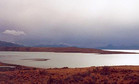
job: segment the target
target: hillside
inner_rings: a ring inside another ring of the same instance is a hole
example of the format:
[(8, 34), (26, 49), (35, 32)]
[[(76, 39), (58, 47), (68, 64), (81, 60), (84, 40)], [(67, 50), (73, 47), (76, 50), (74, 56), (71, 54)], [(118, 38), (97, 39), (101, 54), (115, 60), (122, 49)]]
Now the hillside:
[(85, 48), (70, 47), (0, 47), (0, 51), (21, 51), (36, 52), (61, 52), (76, 53), (92, 53), (107, 54), (134, 54), (136, 53), (122, 52), (108, 51), (101, 50), (99, 49)]
[(0, 41), (0, 47), (22, 47), (24, 45), (21, 45), (14, 43), (2, 41)]

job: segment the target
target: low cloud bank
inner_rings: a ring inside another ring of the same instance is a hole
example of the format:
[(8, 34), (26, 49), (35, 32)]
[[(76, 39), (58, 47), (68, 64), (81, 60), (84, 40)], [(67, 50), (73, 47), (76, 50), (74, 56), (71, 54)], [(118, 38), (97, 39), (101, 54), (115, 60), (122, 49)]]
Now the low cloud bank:
[(23, 31), (9, 30), (6, 30), (2, 33), (12, 35), (16, 36), (25, 35), (25, 32)]

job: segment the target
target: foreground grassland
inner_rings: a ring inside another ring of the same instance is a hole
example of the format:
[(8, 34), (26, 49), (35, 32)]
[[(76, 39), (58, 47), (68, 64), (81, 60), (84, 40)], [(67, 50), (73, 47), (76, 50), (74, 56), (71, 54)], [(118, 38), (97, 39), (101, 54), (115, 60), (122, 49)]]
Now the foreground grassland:
[[(117, 66), (105, 67), (107, 66), (101, 67), (97, 67), (79, 68), (68, 68), (66, 67), (62, 68), (44, 69), (34, 68), (21, 66), (6, 64), (0, 63), (1, 68), (0, 69), (0, 84), (139, 84), (139, 66)], [(15, 68), (4, 68), (4, 66), (15, 66)], [(2, 67), (3, 65), (3, 69)]]

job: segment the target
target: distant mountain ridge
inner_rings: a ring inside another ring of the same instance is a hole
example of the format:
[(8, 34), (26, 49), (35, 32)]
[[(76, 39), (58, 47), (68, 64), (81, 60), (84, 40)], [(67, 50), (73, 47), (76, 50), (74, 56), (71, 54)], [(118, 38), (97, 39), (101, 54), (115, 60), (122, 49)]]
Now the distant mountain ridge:
[[(24, 46), (25, 45), (17, 44), (18, 43), (6, 42), (6, 41), (0, 41), (0, 47), (44, 47), (45, 48), (45, 47), (53, 47), (53, 48), (58, 48), (59, 47), (59, 48), (62, 48), (62, 47), (64, 48), (64, 47), (77, 47), (77, 46), (73, 46), (74, 45), (66, 44), (66, 43), (59, 43), (59, 44), (39, 44), (39, 45), (34, 45), (34, 46)], [(117, 47), (116, 45), (109, 44), (103, 47), (96, 47), (96, 49), (139, 49), (139, 45), (129, 45), (129, 46), (125, 46), (125, 45), (118, 45)], [(84, 48), (84, 47), (80, 47), (80, 48)], [(79, 47), (79, 46), (78, 46)]]
[(0, 47), (22, 47), (24, 46), (19, 44), (8, 42), (4, 41), (0, 41)]
[(75, 47), (67, 44), (62, 43), (64, 44), (50, 44), (52, 45), (48, 44), (50, 45), (44, 44), (43, 44), (32, 46), (35, 47)]
[(139, 45), (135, 45), (125, 46), (126, 45), (117, 46), (110, 44), (108, 45), (103, 47), (99, 47), (96, 49), (139, 49)]

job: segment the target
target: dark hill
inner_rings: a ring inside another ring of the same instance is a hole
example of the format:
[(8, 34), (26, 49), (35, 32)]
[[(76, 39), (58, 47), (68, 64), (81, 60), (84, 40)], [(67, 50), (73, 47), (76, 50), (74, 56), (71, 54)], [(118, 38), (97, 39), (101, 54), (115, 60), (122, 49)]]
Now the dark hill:
[(76, 53), (92, 53), (107, 54), (134, 54), (136, 53), (122, 52), (118, 52), (110, 51), (106, 51), (98, 49), (84, 48), (70, 47), (0, 47), (0, 51), (20, 51), (35, 52), (61, 52)]

